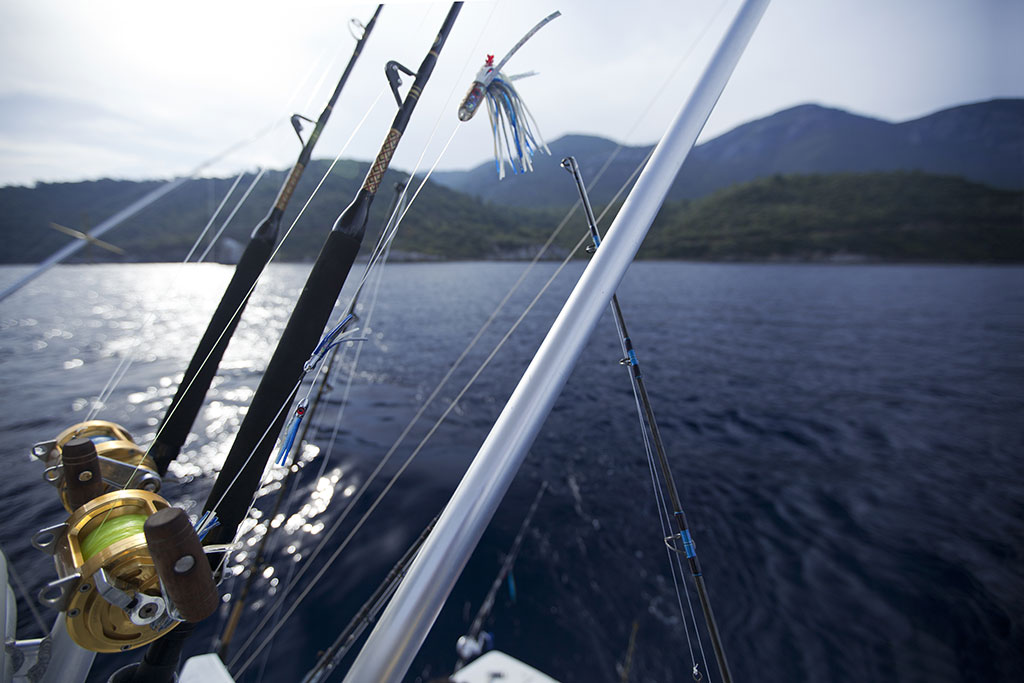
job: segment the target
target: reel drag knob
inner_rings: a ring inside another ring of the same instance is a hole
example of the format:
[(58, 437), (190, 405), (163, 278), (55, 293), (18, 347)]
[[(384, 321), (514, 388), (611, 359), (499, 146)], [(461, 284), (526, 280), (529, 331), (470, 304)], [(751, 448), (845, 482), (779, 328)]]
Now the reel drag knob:
[[(71, 513), (83, 504), (97, 497), (94, 489), (90, 489), (89, 496), (76, 504), (70, 499), (69, 486), (74, 485), (73, 479), (78, 479), (77, 483), (82, 483), (80, 470), (72, 477), (67, 470), (68, 459), (64, 452), (72, 442), (89, 441), (95, 453), (94, 457), (98, 462), (99, 474), (86, 475), (86, 479), (98, 487), (103, 484), (100, 493), (121, 489), (138, 489), (155, 493), (161, 488), (161, 481), (155, 461), (134, 440), (129, 432), (116, 423), (100, 420), (92, 420), (76, 424), (60, 433), (56, 439), (35, 444), (32, 449), (32, 456), (45, 464), (44, 479), (58, 489), (61, 500), (66, 510)], [(83, 444), (71, 449), (82, 448), (79, 457), (88, 460)]]
[(66, 499), (72, 511), (104, 493), (107, 488), (102, 476), (95, 446), (91, 440), (86, 438), (75, 438), (65, 444), (62, 453), (62, 459), (66, 489)]
[(165, 594), (170, 600), (181, 619), (190, 622), (198, 622), (211, 615), (219, 606), (219, 596), (210, 566), (198, 537), (186, 513), (178, 508), (169, 507), (158, 511), (145, 520), (144, 531), (151, 558)]

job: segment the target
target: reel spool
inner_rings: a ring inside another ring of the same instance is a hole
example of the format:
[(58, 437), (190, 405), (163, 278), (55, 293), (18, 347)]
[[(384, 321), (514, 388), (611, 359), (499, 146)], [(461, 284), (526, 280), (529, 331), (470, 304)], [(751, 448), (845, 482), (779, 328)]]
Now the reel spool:
[(66, 613), (67, 631), (76, 644), (94, 652), (115, 652), (135, 649), (162, 637), (183, 620), (198, 621), (212, 613), (218, 605), (217, 590), (203, 550), (184, 511), (172, 507), (157, 494), (143, 490), (131, 489), (110, 492), (88, 501), (72, 513), (66, 522), (40, 531), (32, 539), (33, 545), (54, 557), (58, 578), (40, 591), (39, 600)]
[(146, 543), (143, 527), (146, 518), (170, 505), (155, 493), (138, 490), (122, 490), (101, 495), (75, 510), (65, 523), (41, 530), (32, 539), (32, 545), (54, 556), (58, 579), (48, 584), (39, 594), (40, 602), (66, 612), (67, 632), (80, 647), (97, 652), (125, 651), (150, 643), (178, 623), (170, 617), (160, 591), (159, 580)]
[(71, 513), (77, 507), (69, 497), (65, 468), (62, 456), (64, 448), (74, 439), (87, 438), (95, 447), (101, 477), (106, 484), (116, 489), (141, 489), (152, 492), (160, 491), (161, 482), (155, 462), (134, 441), (129, 432), (116, 423), (99, 420), (93, 420), (74, 425), (64, 431), (54, 440), (37, 443), (32, 447), (32, 455), (46, 465), (44, 480), (58, 488), (63, 506)]

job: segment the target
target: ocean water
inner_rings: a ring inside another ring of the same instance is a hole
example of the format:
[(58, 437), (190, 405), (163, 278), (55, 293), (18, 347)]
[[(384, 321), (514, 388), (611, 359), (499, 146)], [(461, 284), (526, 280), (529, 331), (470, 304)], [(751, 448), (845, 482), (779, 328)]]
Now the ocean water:
[[(770, 265), (637, 263), (619, 289), (694, 537), (736, 681), (1018, 681), (1024, 670), (1024, 267)], [(352, 343), (339, 367), (354, 370), (348, 389), (343, 372), (316, 416), (300, 469), (285, 488), (285, 513), (268, 520), (285, 472), (272, 469), (222, 589), (237, 596), (256, 545), (271, 526), (270, 549), (227, 657), (240, 680), (292, 681), (309, 669), (453, 490), (584, 266), (571, 263), (423, 448), (377, 511), (328, 566), (370, 497), (351, 503), (361, 485), (526, 265), (520, 263), (454, 263), (387, 266), (373, 313), (363, 311), (365, 341)], [(669, 570), (633, 401), (609, 315), (605, 317), (409, 673), (410, 682), (447, 674), (456, 660), (455, 642), (472, 620), (541, 482), (549, 484), (514, 567), (515, 596), (504, 586), (486, 625), (497, 647), (566, 682), (622, 680), (631, 631), (637, 625), (628, 681), (692, 681), (688, 636), (707, 680), (719, 680), (701, 623), (699, 646), (688, 612), (680, 610)], [(28, 454), (30, 446), (83, 419), (120, 364), (133, 360), (99, 412), (148, 442), (231, 271), (221, 265), (60, 266), (0, 306), (0, 358), (2, 455), (0, 543), (31, 594), (54, 576), (51, 564), (28, 544), (31, 533), (65, 518), (57, 498)], [(162, 490), (169, 499), (193, 511), (201, 506), (309, 266), (272, 266), (248, 308), (190, 443)], [(535, 268), (383, 470), (393, 474), (556, 267)], [(325, 547), (307, 576), (327, 567), (302, 601), (284, 589), (322, 541)], [(209, 651), (226, 621), (227, 608), (198, 627), (188, 651)], [(91, 681), (139, 658), (137, 653), (98, 657)], [(21, 637), (38, 636), (39, 627), (19, 594)], [(297, 609), (287, 621), (272, 611), (280, 601)], [(353, 511), (335, 534), (328, 533), (350, 503)], [(0, 286), (24, 270), (0, 268)]]

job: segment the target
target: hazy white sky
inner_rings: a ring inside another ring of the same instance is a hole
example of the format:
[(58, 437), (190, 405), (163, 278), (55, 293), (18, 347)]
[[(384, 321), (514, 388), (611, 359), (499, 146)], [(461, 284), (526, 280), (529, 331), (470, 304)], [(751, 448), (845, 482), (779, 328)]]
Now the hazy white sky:
[[(0, 6), (0, 185), (106, 177), (147, 178), (184, 174), (211, 156), (278, 120), (276, 130), (208, 171), (221, 176), (263, 163), (281, 169), (293, 162), (299, 146), (286, 121), (293, 111), (317, 117), (355, 45), (347, 27), (350, 17), (368, 20), (376, 5), (359, 2), (196, 0), (156, 3), (133, 0), (9, 0)], [(458, 105), (486, 53), (503, 54), (535, 23), (557, 8), (563, 15), (542, 29), (509, 63), (506, 72), (540, 71), (519, 85), (547, 140), (572, 132), (597, 134), (633, 144), (651, 143), (661, 135), (738, 6), (740, 1), (484, 0), (466, 3), (393, 164), (410, 171), (426, 148), (425, 165), (432, 163), (455, 128), (460, 128), (438, 167), (466, 169), (490, 158), (491, 142), (485, 115), (461, 126), (455, 116)], [(705, 130), (705, 140), (736, 125), (797, 104), (813, 102), (889, 120), (906, 120), (954, 105), (997, 97), (1024, 97), (1024, 3), (1017, 0), (774, 0)], [(396, 107), (385, 87), (383, 64), (391, 58), (416, 69), (450, 5), (407, 0), (386, 6), (314, 156), (335, 157), (367, 112), (371, 112), (343, 156), (370, 160), (375, 155)]]

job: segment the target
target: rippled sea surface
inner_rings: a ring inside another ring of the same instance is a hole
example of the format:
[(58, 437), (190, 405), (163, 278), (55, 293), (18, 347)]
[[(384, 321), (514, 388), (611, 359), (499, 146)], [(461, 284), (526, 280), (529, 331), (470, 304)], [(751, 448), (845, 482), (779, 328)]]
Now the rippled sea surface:
[[(983, 267), (641, 264), (633, 265), (620, 290), (737, 681), (1019, 681), (1024, 668), (1024, 269)], [(333, 536), (329, 532), (374, 468), (523, 269), (525, 264), (459, 263), (387, 266), (349, 384), (343, 372), (316, 416), (299, 472), (286, 485), (280, 513), (271, 515), (285, 472), (272, 469), (222, 589), (237, 596), (260, 539), (272, 528), (266, 559), (227, 657), (240, 680), (295, 681), (310, 668), (454, 489), (583, 267), (572, 263), (430, 439), (373, 516), (329, 566), (325, 565), (370, 501), (361, 499)], [(541, 482), (550, 484), (514, 568), (515, 596), (503, 587), (487, 625), (498, 647), (563, 681), (620, 681), (634, 623), (636, 635), (628, 681), (687, 681), (692, 665), (658, 520), (628, 377), (621, 366), (611, 318), (606, 316), (409, 673), (409, 681), (448, 673), (456, 659), (454, 644), (473, 618)], [(28, 544), (31, 532), (64, 519), (58, 499), (28, 455), (30, 446), (83, 419), (120, 364), (133, 360), (98, 416), (124, 424), (143, 444), (148, 443), (231, 271), (222, 265), (59, 266), (0, 306), (0, 358), (2, 454), (0, 543), (30, 593), (54, 577), (51, 563)], [(248, 309), (184, 456), (173, 468), (162, 493), (193, 512), (201, 506), (309, 267), (272, 266)], [(555, 268), (536, 267), (383, 470), (394, 473)], [(300, 603), (284, 589), (323, 541), (326, 547), (306, 576), (327, 568)], [(227, 621), (227, 605), (190, 640), (190, 653), (209, 651)], [(99, 656), (91, 680), (98, 680), (141, 655)], [(40, 630), (19, 593), (20, 636), (35, 637)], [(296, 610), (288, 620), (271, 610), (282, 600)], [(25, 270), (0, 268), (0, 287)], [(356, 348), (349, 348), (338, 367), (352, 369)]]

